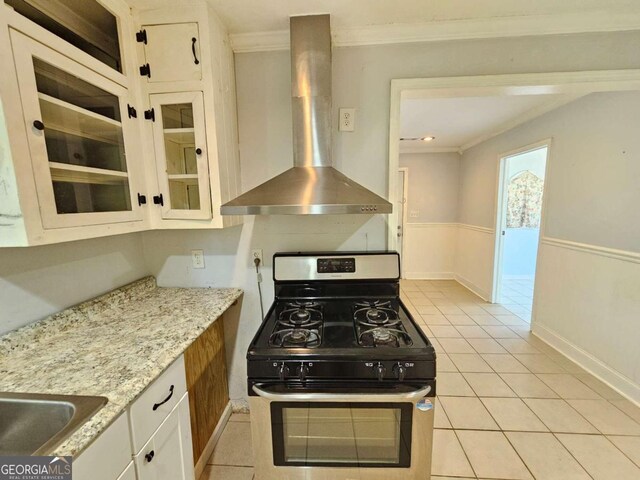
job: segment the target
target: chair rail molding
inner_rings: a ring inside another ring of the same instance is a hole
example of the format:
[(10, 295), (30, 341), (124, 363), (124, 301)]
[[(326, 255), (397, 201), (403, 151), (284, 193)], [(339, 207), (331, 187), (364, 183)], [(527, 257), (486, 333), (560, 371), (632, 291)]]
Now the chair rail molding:
[(540, 239), (541, 244), (584, 252), (635, 263), (640, 263), (640, 252), (636, 252), (625, 250), (614, 249), (596, 245), (577, 242), (551, 237), (547, 237), (545, 236)]

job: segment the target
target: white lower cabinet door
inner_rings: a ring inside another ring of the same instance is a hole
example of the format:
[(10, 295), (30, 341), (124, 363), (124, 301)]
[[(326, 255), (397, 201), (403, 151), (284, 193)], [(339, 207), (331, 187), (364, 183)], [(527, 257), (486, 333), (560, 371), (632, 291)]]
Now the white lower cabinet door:
[(173, 410), (134, 459), (136, 466), (138, 480), (194, 480), (194, 471), (188, 401), (188, 394), (185, 394)]
[[(117, 480), (131, 462), (131, 444), (127, 418), (127, 414), (122, 414), (83, 452), (73, 461), (73, 480)], [(124, 478), (129, 480), (129, 476)]]
[(136, 480), (135, 467), (133, 461), (131, 461), (128, 466), (125, 470), (116, 480)]

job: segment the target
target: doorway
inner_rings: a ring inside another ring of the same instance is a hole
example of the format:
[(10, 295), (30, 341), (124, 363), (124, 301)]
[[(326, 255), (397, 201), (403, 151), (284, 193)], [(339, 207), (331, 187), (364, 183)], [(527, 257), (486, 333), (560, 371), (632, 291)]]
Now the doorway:
[(518, 316), (530, 322), (534, 295), (534, 284), (543, 211), (543, 199), (545, 176), (549, 147), (548, 141), (503, 155), (500, 160), (500, 176), (498, 198), (496, 249), (494, 272), (494, 302), (501, 304)]
[[(396, 249), (400, 255), (401, 263), (401, 267), (403, 266), (404, 234), (406, 219), (406, 215), (405, 208), (407, 199), (408, 175), (408, 170), (405, 166), (398, 169), (397, 176), (397, 183), (398, 187), (396, 191), (397, 195), (395, 203), (395, 207), (397, 227), (397, 238)], [(401, 268), (401, 274), (405, 271)]]

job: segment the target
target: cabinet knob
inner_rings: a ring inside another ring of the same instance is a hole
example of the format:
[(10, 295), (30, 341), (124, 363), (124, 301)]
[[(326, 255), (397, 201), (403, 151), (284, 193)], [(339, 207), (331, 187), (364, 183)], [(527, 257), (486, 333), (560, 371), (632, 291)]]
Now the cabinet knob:
[(35, 128), (40, 131), (44, 130), (45, 127), (42, 121), (38, 120), (35, 120), (33, 123), (34, 128)]
[(202, 153), (202, 149), (200, 148), (196, 148), (195, 152), (196, 152), (197, 155), (201, 155)]
[(155, 455), (154, 449), (153, 451), (152, 449), (149, 453), (145, 454), (145, 460), (149, 463), (152, 461)]

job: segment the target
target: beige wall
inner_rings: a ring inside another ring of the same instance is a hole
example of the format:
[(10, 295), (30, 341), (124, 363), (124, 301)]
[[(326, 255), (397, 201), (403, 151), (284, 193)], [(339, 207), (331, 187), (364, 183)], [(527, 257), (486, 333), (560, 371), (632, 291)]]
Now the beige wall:
[[(408, 178), (407, 219), (408, 223), (448, 223), (457, 222), (458, 217), (459, 173), (460, 156), (456, 153), (406, 153), (400, 155), (400, 167), (408, 167)], [(419, 214), (415, 217), (410, 216), (412, 211)]]
[(640, 201), (640, 137), (636, 133), (640, 127), (640, 92), (612, 92), (593, 94), (586, 96), (473, 148), (463, 153), (461, 165), (460, 219), (464, 223), (494, 228), (494, 220), (498, 162), (500, 154), (548, 138), (553, 138), (547, 174), (546, 222), (544, 235), (551, 237), (623, 250), (640, 251), (640, 209), (636, 208)]
[[(461, 160), (460, 219), (464, 223), (493, 228), (499, 159), (501, 154), (547, 138), (553, 138), (546, 173), (546, 195), (534, 300), (533, 331), (628, 395), (640, 402), (640, 330), (636, 327), (640, 314), (640, 163), (640, 92), (612, 92), (588, 95), (466, 151)], [(477, 274), (476, 284), (491, 285), (493, 264), (488, 263)], [(485, 255), (493, 255), (493, 242), (488, 242)], [(458, 243), (458, 258), (464, 248)]]
[(140, 234), (125, 235), (46, 246), (22, 248), (0, 248), (0, 334), (37, 320), (147, 275), (148, 271), (144, 258)]

